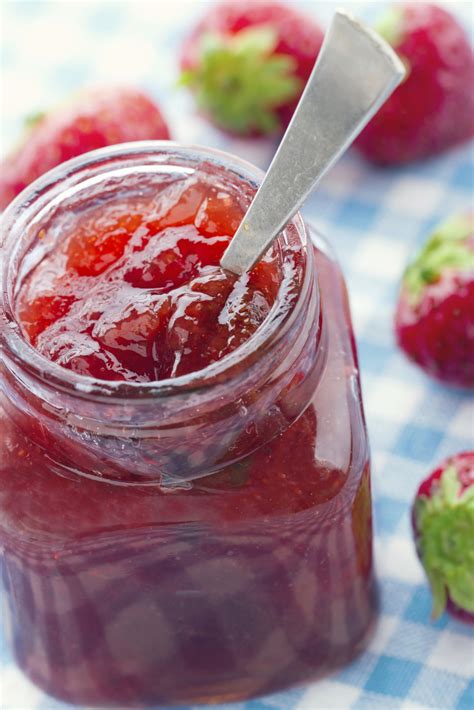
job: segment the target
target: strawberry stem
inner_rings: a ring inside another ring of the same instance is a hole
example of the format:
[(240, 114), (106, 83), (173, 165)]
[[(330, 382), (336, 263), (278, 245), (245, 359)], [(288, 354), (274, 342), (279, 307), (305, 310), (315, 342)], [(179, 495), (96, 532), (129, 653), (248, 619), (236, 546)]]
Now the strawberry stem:
[(242, 30), (233, 36), (205, 35), (202, 40), (200, 60), (196, 68), (183, 73), (180, 83), (188, 86), (195, 92), (198, 105), (201, 109), (210, 114), (215, 123), (232, 132), (245, 134), (256, 130), (263, 133), (271, 133), (280, 127), (276, 109), (297, 97), (302, 87), (302, 81), (294, 73), (297, 63), (290, 56), (275, 53), (277, 34), (269, 27), (261, 26)]
[(42, 121), (43, 121), (46, 116), (47, 115), (45, 111), (36, 111), (38, 112), (31, 113), (27, 115), (24, 120), (24, 124), (27, 129), (31, 129), (37, 125)]
[(446, 606), (448, 596), (460, 608), (470, 613), (474, 613), (474, 486), (470, 486), (461, 493), (462, 487), (455, 467), (451, 464), (445, 470), (429, 495), (418, 498), (415, 505), (415, 516), (420, 556), (432, 589), (433, 597), (433, 617), (438, 618)]
[(404, 284), (414, 304), (419, 300), (425, 287), (430, 284), (437, 282), (445, 269), (467, 270), (474, 269), (474, 250), (470, 241), (473, 230), (472, 218), (468, 216), (457, 216), (439, 226), (424, 246), (415, 259), (406, 269), (403, 279)]
[(403, 39), (403, 10), (399, 7), (390, 7), (379, 18), (373, 27), (393, 48), (399, 45)]

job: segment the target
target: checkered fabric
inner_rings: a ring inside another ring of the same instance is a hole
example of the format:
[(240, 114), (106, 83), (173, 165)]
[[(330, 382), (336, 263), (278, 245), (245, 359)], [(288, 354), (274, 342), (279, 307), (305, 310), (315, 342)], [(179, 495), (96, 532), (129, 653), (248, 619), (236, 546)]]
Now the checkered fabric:
[[(473, 207), (474, 170), (472, 145), (465, 145), (438, 158), (402, 169), (377, 170), (350, 153), (334, 168), (305, 207), (305, 215), (334, 244), (347, 278), (359, 351), (366, 411), (373, 455), (373, 483), (376, 526), (375, 549), (382, 604), (380, 620), (368, 650), (344, 670), (314, 685), (246, 703), (220, 706), (220, 710), (324, 710), (328, 708), (367, 710), (415, 709), (428, 708), (470, 710), (474, 709), (474, 642), (472, 629), (444, 615), (437, 623), (430, 621), (431, 597), (413, 547), (409, 516), (410, 504), (420, 480), (444, 456), (473, 447), (474, 409), (472, 395), (433, 383), (403, 357), (393, 343), (392, 318), (399, 280), (405, 263), (436, 223), (451, 213)], [(2, 149), (3, 153), (18, 135), (22, 116), (61, 100), (65, 94), (89, 82), (129, 82), (146, 88), (163, 106), (176, 139), (222, 148), (265, 167), (275, 147), (271, 143), (228, 139), (194, 115), (191, 99), (175, 88), (177, 49), (187, 28), (204, 9), (204, 2), (156, 1), (55, 2), (8, 0), (3, 2), (1, 39)], [(43, 694), (26, 679), (13, 663), (7, 642), (0, 638), (0, 704), (3, 710), (64, 710), (69, 707)], [(306, 8), (327, 23), (336, 6), (333, 2), (308, 3)], [(377, 10), (374, 3), (345, 2), (355, 14), (369, 21)], [(449, 2), (472, 33), (470, 2)]]

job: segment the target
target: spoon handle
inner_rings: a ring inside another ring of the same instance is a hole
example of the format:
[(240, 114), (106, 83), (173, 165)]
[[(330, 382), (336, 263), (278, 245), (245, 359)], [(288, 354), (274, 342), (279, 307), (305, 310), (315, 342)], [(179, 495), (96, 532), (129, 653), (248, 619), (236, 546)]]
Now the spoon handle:
[(237, 274), (243, 273), (254, 265), (301, 206), (318, 181), (344, 152), (404, 77), (406, 71), (401, 61), (389, 45), (374, 32), (362, 25), (345, 12), (339, 11), (335, 15), (326, 36), (317, 61), (295, 113), (264, 179), (240, 226), (221, 260), (222, 267)]

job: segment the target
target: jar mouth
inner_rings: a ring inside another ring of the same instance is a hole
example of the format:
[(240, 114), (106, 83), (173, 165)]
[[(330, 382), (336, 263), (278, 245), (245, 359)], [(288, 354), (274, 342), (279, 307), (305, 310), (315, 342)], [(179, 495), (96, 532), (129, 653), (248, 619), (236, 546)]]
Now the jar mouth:
[(311, 273), (308, 262), (312, 257), (312, 250), (307, 249), (307, 233), (299, 212), (276, 240), (288, 260), (292, 251), (299, 248), (304, 255), (303, 264), (304, 271), (298, 291), (288, 298), (289, 281), (283, 276), (275, 302), (262, 324), (245, 342), (221, 359), (199, 370), (176, 377), (141, 383), (98, 379), (69, 370), (39, 353), (27, 340), (15, 316), (15, 303), (13, 271), (20, 268), (31, 244), (25, 246), (25, 236), (28, 226), (34, 221), (38, 222), (52, 205), (61, 203), (65, 194), (71, 196), (80, 191), (86, 183), (91, 186), (104, 180), (105, 176), (123, 174), (139, 169), (144, 172), (172, 171), (173, 167), (183, 170), (199, 170), (199, 165), (210, 164), (229, 176), (246, 183), (253, 189), (257, 189), (264, 175), (262, 171), (250, 163), (225, 152), (216, 149), (167, 141), (138, 141), (95, 150), (63, 163), (39, 178), (22, 192), (7, 208), (2, 217), (2, 233), (0, 247), (4, 253), (3, 272), (1, 276), (0, 343), (7, 356), (36, 379), (80, 397), (121, 400), (157, 398), (205, 388), (230, 379), (235, 368), (242, 369), (257, 353), (262, 353), (284, 338), (293, 320), (292, 316), (310, 287)]

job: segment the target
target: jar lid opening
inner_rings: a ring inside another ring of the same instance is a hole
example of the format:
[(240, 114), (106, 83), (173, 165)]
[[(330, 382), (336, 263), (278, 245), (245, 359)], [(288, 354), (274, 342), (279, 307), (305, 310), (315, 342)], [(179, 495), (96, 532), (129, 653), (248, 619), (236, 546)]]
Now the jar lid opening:
[[(203, 171), (209, 165), (220, 174), (254, 192), (264, 175), (251, 164), (221, 151), (193, 146), (182, 146), (168, 141), (151, 141), (117, 145), (88, 153), (59, 166), (40, 178), (15, 199), (4, 213), (2, 223), (2, 247), (5, 256), (2, 279), (2, 304), (0, 312), (1, 343), (7, 356), (36, 379), (81, 397), (124, 399), (151, 399), (203, 388), (230, 378), (236, 367), (240, 369), (253, 360), (256, 352), (263, 351), (284, 336), (298, 302), (304, 299), (311, 273), (306, 260), (311, 259), (311, 250), (306, 249), (306, 230), (299, 214), (276, 240), (282, 257), (282, 279), (276, 301), (264, 321), (251, 336), (231, 353), (199, 370), (176, 377), (147, 382), (129, 382), (97, 379), (68, 370), (39, 353), (27, 340), (15, 315), (15, 302), (19, 279), (33, 266), (28, 261), (32, 244), (42, 224), (54, 210), (61, 210), (106, 185), (108, 190), (117, 189), (120, 180), (132, 175), (173, 175)], [(296, 286), (291, 268), (291, 259), (296, 250), (302, 252), (304, 273)]]

